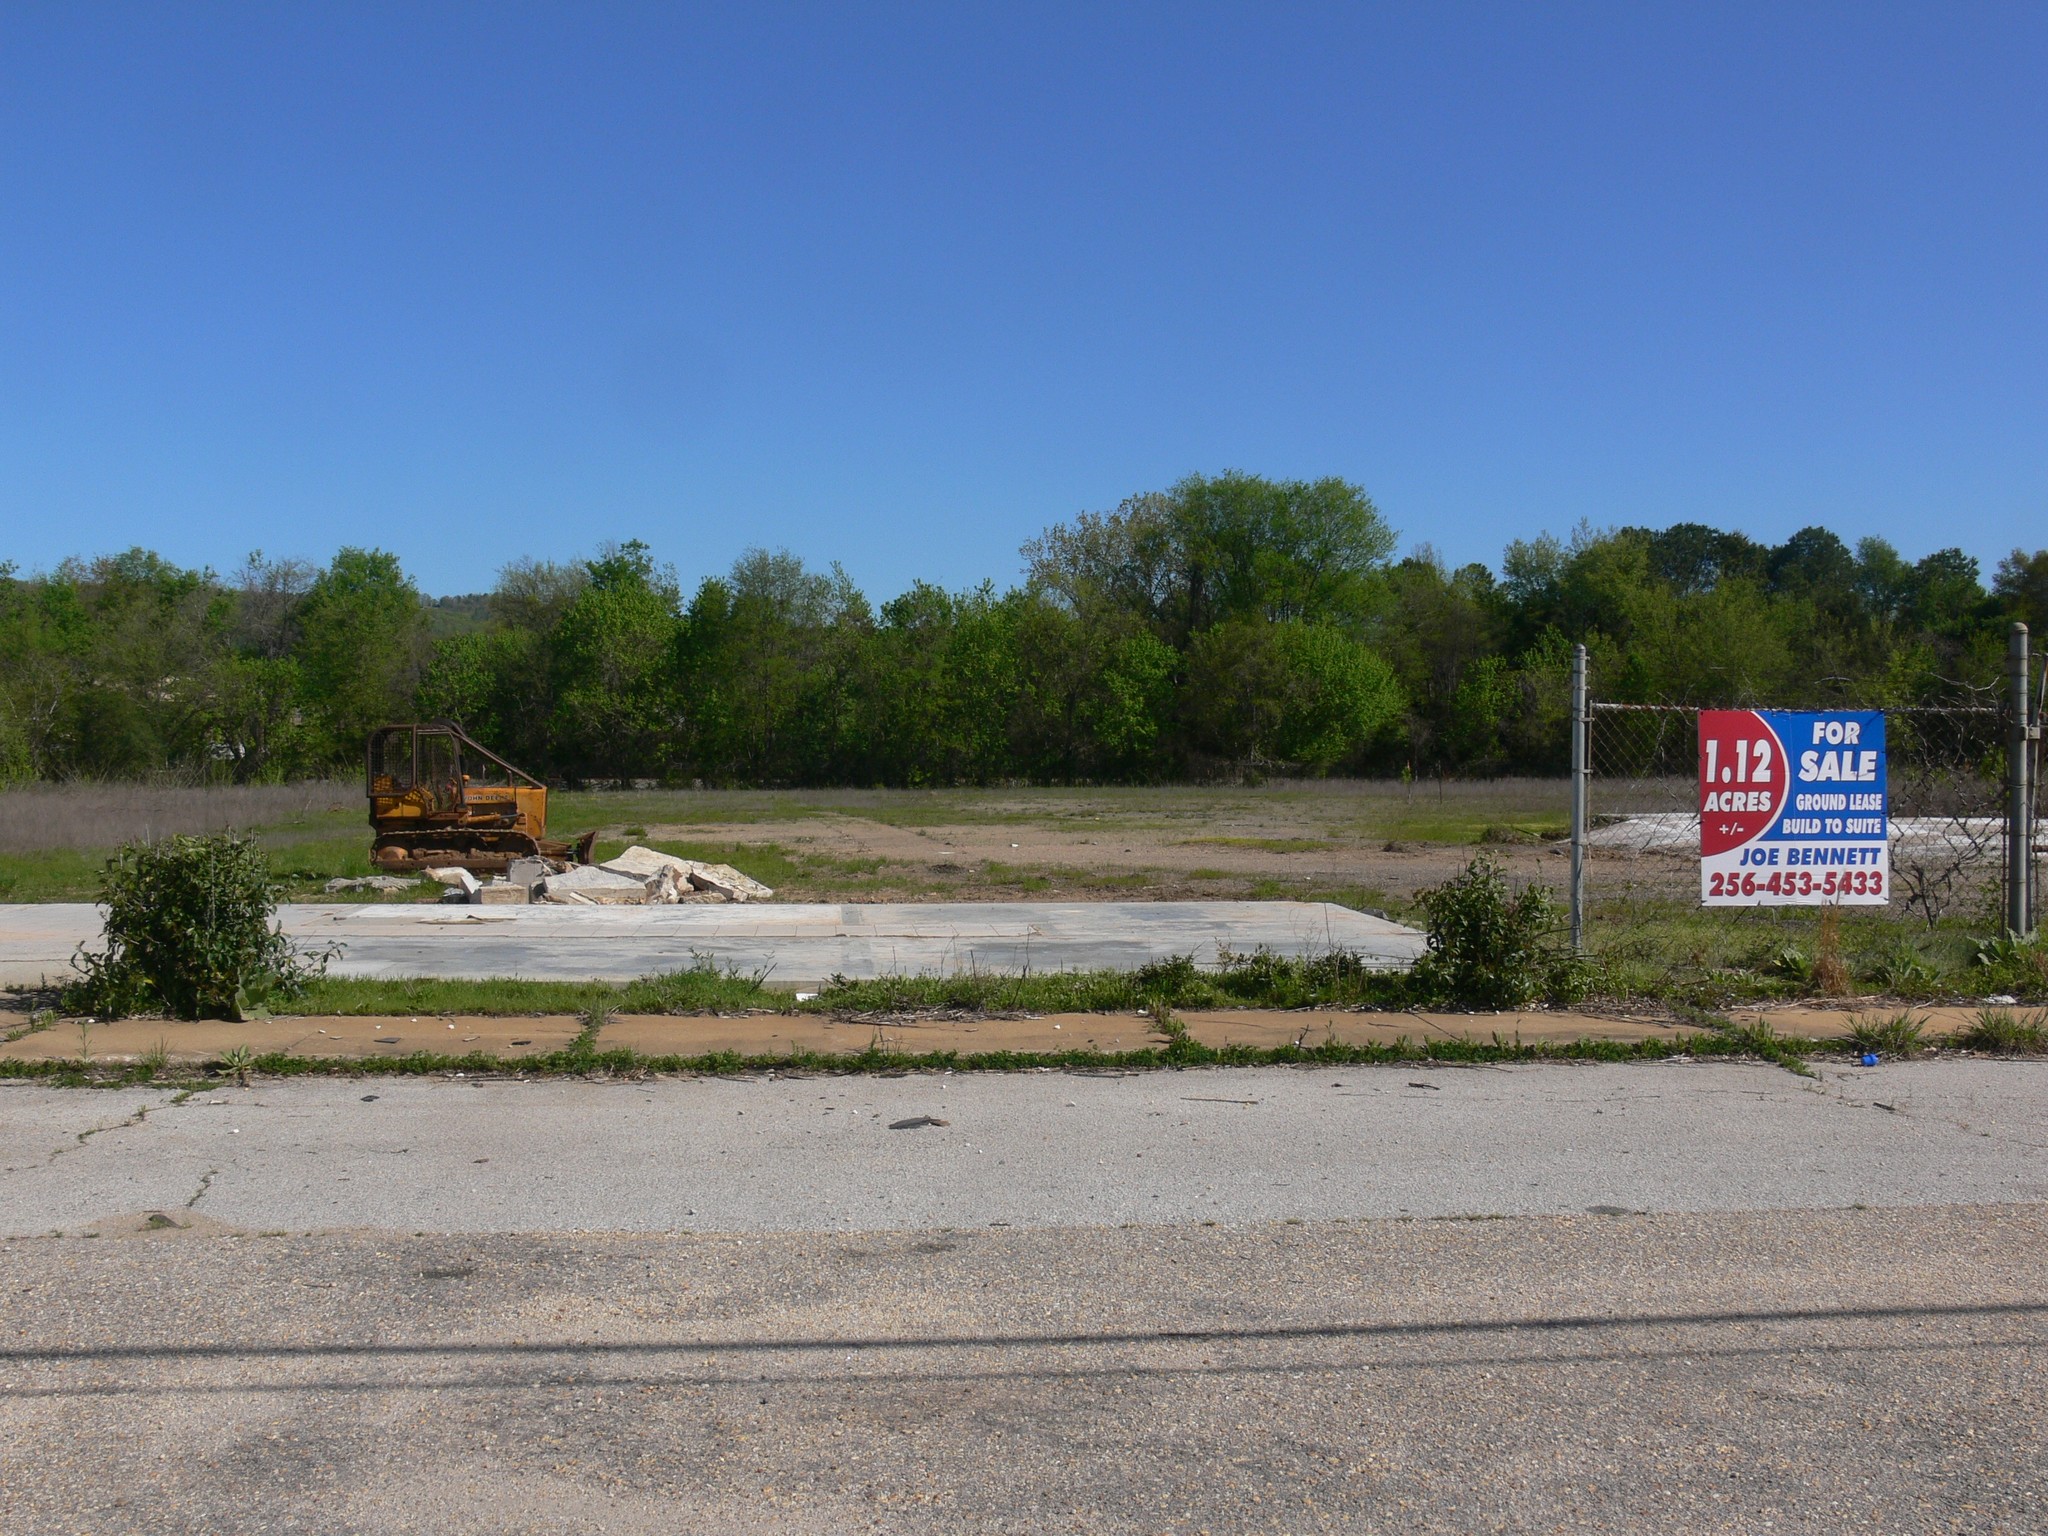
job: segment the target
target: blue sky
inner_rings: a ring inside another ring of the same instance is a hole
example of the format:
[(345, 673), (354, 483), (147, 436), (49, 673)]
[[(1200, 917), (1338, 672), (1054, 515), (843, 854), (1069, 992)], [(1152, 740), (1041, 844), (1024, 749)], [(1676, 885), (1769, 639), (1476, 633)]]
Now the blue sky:
[(1492, 564), (1509, 538), (1575, 525), (1702, 519), (1774, 540), (1809, 522), (1892, 538), (1909, 556), (1957, 543), (1987, 564), (2048, 530), (2048, 6), (1076, 6), (118, 6), (16, 2), (0, 14), (0, 551), (24, 569), (137, 543), (225, 571), (252, 549), (324, 559), (343, 542), (394, 549), (429, 592), (481, 590), (513, 556), (571, 557), (638, 536), (691, 581), (757, 543), (844, 565), (871, 592), (1015, 577), (1018, 544), (1047, 524), (1202, 470), (1345, 476), (1370, 491), (1404, 541)]

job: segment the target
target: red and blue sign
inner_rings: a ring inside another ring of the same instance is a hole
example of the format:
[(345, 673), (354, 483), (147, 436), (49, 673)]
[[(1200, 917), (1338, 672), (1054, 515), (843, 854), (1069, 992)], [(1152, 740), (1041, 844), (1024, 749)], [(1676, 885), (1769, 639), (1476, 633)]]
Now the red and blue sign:
[(1883, 905), (1889, 897), (1889, 841), (1884, 714), (1880, 712), (1702, 711), (1699, 718), (1700, 818), (1702, 899), (1706, 905)]

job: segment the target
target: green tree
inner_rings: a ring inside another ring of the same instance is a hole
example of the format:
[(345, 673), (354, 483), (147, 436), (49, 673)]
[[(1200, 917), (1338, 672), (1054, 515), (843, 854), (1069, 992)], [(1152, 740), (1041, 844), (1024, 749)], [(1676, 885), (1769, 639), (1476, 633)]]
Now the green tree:
[(1243, 766), (1262, 768), (1296, 764), (1324, 772), (1368, 744), (1372, 736), (1398, 718), (1403, 702), (1391, 666), (1333, 626), (1290, 622), (1262, 625), (1240, 622), (1216, 626), (1198, 637), (1188, 656), (1190, 721), (1198, 751)]
[(2048, 644), (2048, 549), (2037, 550), (2030, 556), (2017, 548), (2000, 564), (1994, 577), (1994, 591), (2008, 618), (2029, 624), (2032, 642), (2037, 651)]
[(1139, 629), (1108, 640), (1079, 711), (1091, 743), (1090, 770), (1093, 776), (1143, 779), (1160, 777), (1168, 765), (1161, 761), (1160, 746), (1172, 712), (1178, 655), (1149, 632)]
[(1643, 701), (1700, 704), (1766, 704), (1787, 698), (1796, 691), (1789, 623), (1798, 611), (1791, 604), (1774, 604), (1750, 582), (1737, 578), (1698, 593), (1680, 595), (1662, 587), (1644, 588), (1629, 595), (1626, 619), (1628, 640), (1615, 690), (1621, 697)]
[(1363, 489), (1334, 477), (1311, 481), (1275, 481), (1233, 471), (1215, 477), (1189, 476), (1164, 493), (1134, 497), (1110, 514), (1085, 514), (1023, 546), (1031, 583), (1081, 613), (1103, 604), (1141, 615), (1167, 642), (1179, 646), (1215, 624), (1250, 620), (1358, 623), (1368, 615), (1374, 590), (1370, 579), (1392, 552), (1395, 537)]
[(646, 545), (629, 540), (586, 564), (587, 581), (562, 612), (550, 636), (556, 692), (551, 734), (554, 760), (576, 778), (661, 777), (676, 756), (678, 716), (674, 685), (679, 596), (673, 575), (656, 567)]
[(1273, 736), (1279, 758), (1325, 772), (1363, 748), (1378, 733), (1398, 718), (1403, 702), (1397, 680), (1386, 662), (1334, 626), (1289, 621), (1274, 626), (1274, 639), (1280, 665), (1281, 707)]
[(1384, 596), (1368, 633), (1371, 646), (1393, 666), (1408, 705), (1395, 759), (1411, 768), (1443, 763), (1462, 764), (1490, 757), (1500, 722), (1479, 700), (1499, 681), (1505, 689), (1505, 663), (1481, 676), (1474, 673), (1483, 660), (1498, 659), (1503, 642), (1502, 598), (1493, 574), (1483, 566), (1468, 565), (1450, 573), (1427, 544), (1384, 572)]
[(425, 653), (425, 624), (420, 595), (395, 556), (385, 551), (345, 547), (312, 582), (299, 608), (293, 658), (297, 662), (311, 738), (322, 762), (353, 762), (373, 727), (409, 716)]
[(952, 781), (984, 784), (1002, 780), (1015, 771), (1010, 731), (1023, 681), (1017, 652), (1015, 605), (999, 602), (989, 585), (957, 601), (955, 618), (947, 641), (943, 660), (944, 777)]

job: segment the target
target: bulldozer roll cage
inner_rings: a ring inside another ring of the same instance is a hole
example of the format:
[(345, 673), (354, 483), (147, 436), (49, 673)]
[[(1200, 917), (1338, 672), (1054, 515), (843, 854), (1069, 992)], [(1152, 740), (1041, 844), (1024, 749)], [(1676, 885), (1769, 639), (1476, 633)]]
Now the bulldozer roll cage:
[(365, 787), (373, 836), (370, 862), (380, 870), (409, 871), (454, 865), (479, 873), (502, 873), (516, 859), (535, 856), (561, 863), (588, 861), (595, 832), (572, 844), (547, 839), (545, 784), (473, 740), (452, 721), (382, 725), (369, 735), (365, 759)]

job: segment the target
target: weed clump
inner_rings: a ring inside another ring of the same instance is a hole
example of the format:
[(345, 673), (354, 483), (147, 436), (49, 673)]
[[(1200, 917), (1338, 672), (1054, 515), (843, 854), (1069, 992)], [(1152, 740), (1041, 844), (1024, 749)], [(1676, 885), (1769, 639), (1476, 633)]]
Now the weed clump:
[(1821, 910), (1818, 925), (1812, 983), (1815, 991), (1824, 996), (1843, 996), (1849, 991), (1850, 976), (1842, 954), (1841, 923), (1841, 908), (1830, 905)]
[(1998, 937), (1980, 941), (1974, 952), (1975, 985), (1984, 992), (2005, 991), (2021, 997), (2040, 997), (2048, 994), (2048, 937), (2041, 934), (2025, 937), (2008, 932)]
[(223, 1051), (218, 1064), (220, 1073), (233, 1075), (240, 1086), (247, 1087), (249, 1075), (255, 1064), (256, 1058), (252, 1047), (244, 1043), (232, 1046)]
[(1804, 1061), (1800, 1045), (1776, 1031), (1766, 1019), (1759, 1017), (1744, 1022), (1720, 1021), (1711, 1023), (1714, 1034), (1697, 1042), (1695, 1048), (1704, 1050), (1710, 1038), (1726, 1051), (1756, 1056), (1802, 1076), (1814, 1076)]
[(1963, 1048), (2005, 1055), (2048, 1055), (2048, 1011), (2022, 1016), (2004, 1008), (1987, 1008), (1980, 1011), (1975, 1021), (1953, 1038), (1952, 1043)]
[(1198, 969), (1191, 955), (1181, 954), (1140, 966), (1132, 975), (1133, 984), (1139, 995), (1162, 1004), (1186, 1004), (1202, 1000), (1209, 989), (1208, 981)]
[(305, 956), (273, 924), (275, 901), (263, 855), (250, 838), (227, 833), (204, 836), (178, 836), (128, 845), (104, 865), (98, 899), (106, 914), (104, 951), (79, 950), (73, 964), (82, 976), (64, 994), (69, 1010), (110, 1018), (157, 1008), (180, 1020), (216, 1016), (239, 1020), (274, 997), (290, 996), (323, 972), (335, 950)]
[(1926, 1021), (1907, 1013), (1900, 1013), (1884, 1020), (1858, 1018), (1851, 1026), (1846, 1037), (1850, 1046), (1858, 1052), (1907, 1057), (1917, 1055), (1923, 1046), (1923, 1032)]
[(1886, 993), (1895, 996), (1919, 996), (1931, 990), (1937, 979), (1937, 970), (1909, 941), (1901, 940), (1869, 964), (1865, 973), (1870, 982)]
[(1559, 913), (1547, 887), (1533, 884), (1513, 893), (1502, 869), (1483, 853), (1459, 876), (1418, 896), (1427, 916), (1428, 952), (1415, 964), (1411, 982), (1422, 999), (1493, 1008), (1518, 1008), (1545, 997), (1558, 1002), (1575, 1001), (1585, 988), (1584, 970), (1559, 942)]

